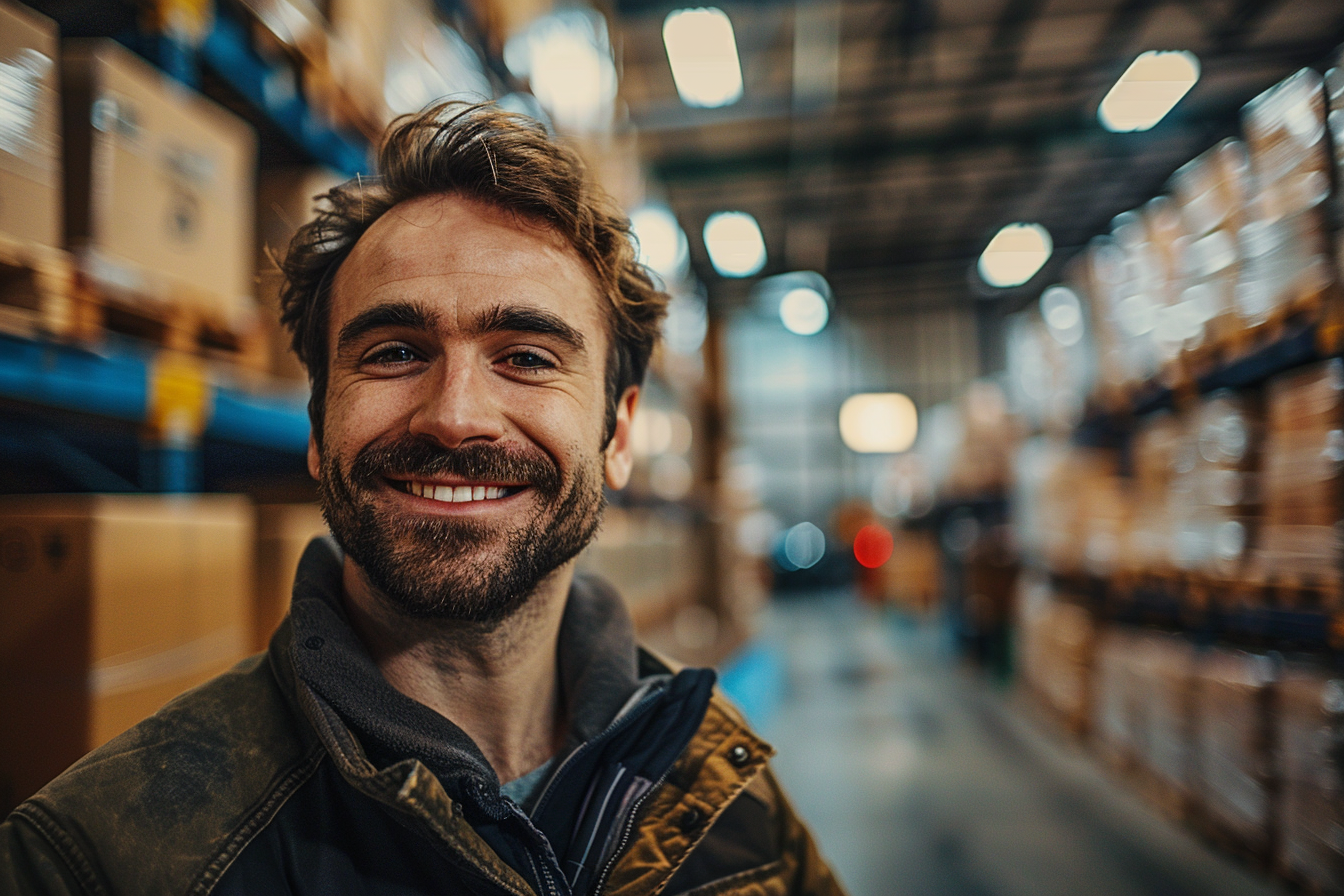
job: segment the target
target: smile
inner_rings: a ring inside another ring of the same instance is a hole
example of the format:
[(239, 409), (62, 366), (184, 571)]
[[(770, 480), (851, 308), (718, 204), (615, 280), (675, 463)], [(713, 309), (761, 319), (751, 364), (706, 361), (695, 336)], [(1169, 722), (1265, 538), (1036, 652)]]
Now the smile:
[(508, 497), (523, 490), (525, 486), (444, 485), (411, 481), (393, 481), (394, 485), (404, 492), (420, 497), (445, 503), (462, 503), (495, 500)]

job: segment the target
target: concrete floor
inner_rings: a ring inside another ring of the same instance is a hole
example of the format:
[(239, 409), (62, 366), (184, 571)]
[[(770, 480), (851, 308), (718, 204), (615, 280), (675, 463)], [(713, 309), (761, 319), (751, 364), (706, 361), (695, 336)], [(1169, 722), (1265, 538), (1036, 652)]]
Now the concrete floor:
[(1279, 886), (1205, 846), (1184, 829), (1161, 818), (1109, 776), (1083, 750), (1030, 719), (1013, 697), (955, 665), (937, 628), (905, 622), (861, 606), (846, 594), (780, 600), (768, 612), (761, 642), (776, 658), (783, 685), (779, 702), (758, 714), (758, 726), (779, 752), (774, 766), (852, 896), (1047, 896), (1084, 893), (1093, 896), (1180, 896), (1280, 894)]

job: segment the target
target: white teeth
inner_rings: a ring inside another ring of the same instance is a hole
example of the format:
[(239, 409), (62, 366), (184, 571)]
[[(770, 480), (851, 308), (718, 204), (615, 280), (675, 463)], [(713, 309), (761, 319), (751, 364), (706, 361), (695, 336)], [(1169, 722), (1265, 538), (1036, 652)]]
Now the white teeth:
[(406, 489), (410, 494), (446, 503), (455, 503), (497, 499), (505, 496), (507, 490), (501, 487), (491, 486), (459, 486), (435, 485), (411, 481), (407, 483)]

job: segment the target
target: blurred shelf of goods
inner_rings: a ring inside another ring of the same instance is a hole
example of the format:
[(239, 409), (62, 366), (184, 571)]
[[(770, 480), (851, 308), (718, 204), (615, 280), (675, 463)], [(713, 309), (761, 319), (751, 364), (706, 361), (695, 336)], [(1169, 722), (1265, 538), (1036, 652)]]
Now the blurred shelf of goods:
[[(632, 136), (617, 127), (614, 63), (601, 15), (539, 2), (434, 3), (429, 0), (170, 0), (94, 3), (0, 1), (0, 450), (8, 460), (0, 477), (0, 715), (12, 723), (0, 727), (0, 813), (87, 751), (156, 709), (164, 700), (262, 647), (286, 610), (293, 571), (308, 539), (326, 531), (306, 469), (308, 385), (276, 317), (280, 276), (273, 260), (312, 211), (315, 197), (340, 181), (373, 173), (371, 147), (388, 120), (444, 96), (487, 99), (540, 118), (576, 149), (605, 188), (631, 211), (655, 204), (657, 187), (646, 182)], [(624, 589), (641, 631), (668, 653), (695, 662), (720, 662), (746, 639), (765, 592), (760, 559), (742, 547), (738, 524), (758, 508), (725, 474), (725, 399), (715, 322), (683, 256), (659, 270), (676, 298), (637, 418), (638, 454), (632, 487), (611, 497), (606, 526), (580, 562)], [(545, 40), (577, 34), (601, 64), (590, 104), (578, 104), (545, 67)]]
[(1344, 616), (1341, 467), (1344, 462), (1344, 361), (1340, 358), (1344, 299), (1339, 276), (1344, 216), (1344, 72), (1302, 70), (1244, 107), (1241, 139), (1226, 139), (1173, 173), (1166, 194), (1121, 215), (1070, 262), (1065, 281), (1042, 291), (1038, 307), (1019, 313), (1008, 328), (1006, 387), (1010, 405), (1030, 430), (1014, 452), (1011, 494), (1012, 543), (1022, 566), (1011, 601), (1019, 678), (1038, 705), (1165, 811), (1253, 862), (1319, 892), (1344, 893), (1341, 784), (1344, 767)]

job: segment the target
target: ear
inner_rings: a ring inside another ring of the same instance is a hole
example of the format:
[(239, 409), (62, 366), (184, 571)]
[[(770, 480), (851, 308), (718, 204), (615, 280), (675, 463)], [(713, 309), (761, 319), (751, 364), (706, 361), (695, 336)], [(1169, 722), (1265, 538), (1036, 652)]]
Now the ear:
[(307, 467), (311, 477), (315, 480), (320, 480), (321, 459), (319, 449), (313, 435), (310, 430), (307, 449)]
[(619, 490), (627, 484), (631, 475), (633, 464), (633, 455), (631, 441), (632, 420), (637, 407), (640, 393), (638, 386), (630, 386), (623, 394), (618, 401), (616, 409), (616, 421), (613, 434), (604, 451), (606, 484), (613, 489)]

